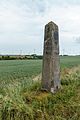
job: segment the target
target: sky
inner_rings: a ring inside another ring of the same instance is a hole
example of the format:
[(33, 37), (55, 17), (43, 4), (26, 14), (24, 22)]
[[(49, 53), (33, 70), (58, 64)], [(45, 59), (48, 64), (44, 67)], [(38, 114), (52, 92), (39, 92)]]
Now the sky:
[(56, 23), (58, 25), (59, 29), (59, 38), (60, 54), (77, 55), (79, 55), (80, 53), (80, 0), (0, 0), (0, 54), (43, 54), (44, 33), (44, 27), (48, 22), (52, 21)]

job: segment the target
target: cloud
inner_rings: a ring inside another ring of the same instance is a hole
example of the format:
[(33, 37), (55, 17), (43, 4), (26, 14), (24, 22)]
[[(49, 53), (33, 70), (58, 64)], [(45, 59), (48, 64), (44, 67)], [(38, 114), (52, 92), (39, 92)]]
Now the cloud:
[[(31, 53), (36, 47), (36, 52), (38, 53), (42, 53), (43, 48), (44, 34), (44, 26), (50, 21), (54, 21), (59, 26), (60, 38), (60, 51), (65, 48), (65, 50), (69, 55), (69, 49), (72, 48), (72, 50), (76, 49), (76, 53), (75, 54), (77, 53), (77, 49), (80, 47), (77, 48), (77, 43), (75, 43), (73, 38), (76, 37), (80, 36), (80, 1), (78, 0), (74, 1), (70, 0), (62, 0), (64, 1), (56, 0), (57, 1), (53, 0), (17, 0), (2, 0), (4, 1), (0, 1), (0, 49), (1, 52), (5, 51), (3, 49), (9, 53), (13, 52), (14, 48), (16, 51), (22, 48), (23, 51), (25, 51), (25, 53), (29, 52)], [(76, 46), (74, 49), (74, 45)]]

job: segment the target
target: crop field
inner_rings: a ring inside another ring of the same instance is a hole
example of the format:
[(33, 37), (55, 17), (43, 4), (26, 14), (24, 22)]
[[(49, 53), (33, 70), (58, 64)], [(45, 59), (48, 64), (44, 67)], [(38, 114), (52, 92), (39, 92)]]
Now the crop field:
[[(24, 79), (24, 77), (29, 78), (29, 77), (33, 77), (39, 74), (40, 72), (41, 74), (42, 68), (42, 60), (4, 60), (0, 61), (0, 81), (2, 80), (6, 80), (4, 81), (8, 80), (9, 83), (9, 80), (18, 79)], [(79, 65), (80, 63), (80, 56), (75, 57), (73, 56), (69, 57), (71, 56), (64, 56), (66, 57), (62, 57), (60, 58), (61, 68), (68, 68)]]
[(1, 60), (0, 63), (0, 120), (80, 120), (80, 56), (62, 56), (60, 57), (61, 77), (61, 88), (59, 92), (54, 95), (50, 94), (52, 93), (42, 92), (41, 89), (41, 81), (33, 81), (33, 77), (34, 78), (40, 74), (42, 70), (42, 60)]

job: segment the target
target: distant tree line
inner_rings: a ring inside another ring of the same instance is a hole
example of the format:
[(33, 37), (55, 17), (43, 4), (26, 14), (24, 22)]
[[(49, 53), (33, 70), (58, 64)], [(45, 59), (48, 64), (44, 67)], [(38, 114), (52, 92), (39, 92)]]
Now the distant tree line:
[[(25, 60), (29, 59), (31, 60), (34, 59), (43, 59), (43, 56), (41, 55), (31, 54), (33, 55), (0, 55), (0, 60), (22, 60), (27, 59)], [(61, 56), (65, 56), (65, 57), (70, 55), (59, 55)], [(80, 56), (80, 55), (74, 55), (76, 56)]]
[(42, 59), (44, 57), (41, 55), (31, 54), (33, 55), (0, 55), (0, 60), (18, 60), (21, 59), (19, 60), (28, 59)]

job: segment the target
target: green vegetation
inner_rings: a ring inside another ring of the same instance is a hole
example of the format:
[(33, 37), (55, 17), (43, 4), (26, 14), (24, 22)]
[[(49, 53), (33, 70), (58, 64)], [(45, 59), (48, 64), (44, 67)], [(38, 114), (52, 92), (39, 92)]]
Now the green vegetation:
[(0, 80), (6, 80), (4, 81), (9, 80), (20, 79), (24, 79), (24, 76), (26, 78), (33, 77), (37, 75), (41, 72), (41, 65), (42, 61), (40, 60), (7, 60), (3, 61), (0, 61)]
[(70, 68), (75, 66), (80, 65), (80, 56), (62, 56), (64, 57), (60, 57), (61, 67), (62, 68), (66, 68), (66, 67)]
[(80, 118), (80, 65), (80, 58), (79, 56), (75, 57), (71, 57), (65, 56), (66, 57), (61, 57), (61, 82), (62, 86), (60, 90), (55, 94), (53, 95), (50, 93), (41, 91), (41, 82), (39, 81), (33, 81), (33, 78), (39, 74), (41, 73), (42, 67), (42, 60), (17, 60), (7, 61), (9, 60), (4, 61), (0, 61), (0, 120), (79, 120)]
[(42, 59), (44, 57), (41, 55), (31, 54), (33, 55), (0, 55), (0, 60), (23, 60), (30, 59), (28, 60), (32, 59), (30, 60), (35, 59)]

